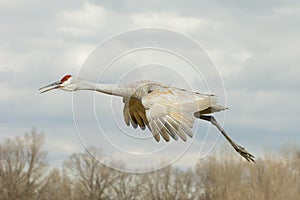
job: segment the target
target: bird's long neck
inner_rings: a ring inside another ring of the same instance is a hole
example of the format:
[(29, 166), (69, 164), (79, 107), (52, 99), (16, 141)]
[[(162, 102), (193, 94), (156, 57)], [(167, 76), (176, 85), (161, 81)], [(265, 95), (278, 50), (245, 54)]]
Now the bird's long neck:
[(80, 81), (77, 86), (77, 89), (75, 90), (90, 90), (99, 92), (111, 95), (122, 96), (126, 96), (132, 91), (128, 91), (131, 89), (129, 88), (123, 87), (123, 85), (121, 84), (97, 84), (92, 82), (80, 80)]

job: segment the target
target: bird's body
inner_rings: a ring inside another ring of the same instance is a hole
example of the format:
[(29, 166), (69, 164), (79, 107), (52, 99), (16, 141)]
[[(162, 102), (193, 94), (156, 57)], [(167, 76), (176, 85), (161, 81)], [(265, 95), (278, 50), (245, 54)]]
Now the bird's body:
[(233, 142), (217, 122), (214, 117), (209, 114), (227, 109), (226, 108), (218, 104), (215, 96), (210, 94), (206, 94), (184, 90), (179, 88), (173, 87), (154, 81), (137, 81), (129, 83), (111, 84), (98, 84), (74, 78), (70, 75), (66, 75), (59, 81), (40, 89), (41, 93), (58, 88), (69, 91), (86, 90), (96, 91), (111, 95), (123, 97), (124, 106), (123, 113), (125, 122), (128, 126), (131, 125), (135, 128), (139, 127), (143, 130), (147, 127), (152, 133), (156, 141), (160, 141), (160, 137), (164, 138), (165, 141), (169, 141), (171, 136), (175, 141), (180, 137), (183, 141), (187, 141), (187, 135), (193, 137), (192, 127), (195, 119), (197, 118), (209, 121), (218, 128), (239, 154), (249, 161), (253, 161), (254, 156), (250, 154), (242, 147)]

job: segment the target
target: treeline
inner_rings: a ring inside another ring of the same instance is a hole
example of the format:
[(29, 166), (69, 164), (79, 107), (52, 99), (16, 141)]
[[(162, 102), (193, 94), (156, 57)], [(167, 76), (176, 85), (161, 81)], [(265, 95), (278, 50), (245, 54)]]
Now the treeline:
[[(233, 152), (227, 150), (209, 156), (205, 159), (199, 161), (193, 169), (184, 170), (176, 167), (167, 167), (159, 171), (142, 174), (133, 174), (117, 171), (104, 166), (87, 153), (77, 153), (72, 155), (64, 161), (61, 167), (52, 169), (47, 162), (47, 152), (43, 151), (44, 136), (35, 130), (22, 137), (17, 137), (13, 139), (8, 139), (0, 144), (0, 199), (51, 200), (61, 199), (66, 200), (88, 199), (92, 200), (109, 199), (131, 200), (138, 199), (192, 199), (207, 200), (262, 199), (281, 199), (300, 199), (300, 150), (292, 149), (276, 156), (266, 155), (261, 159), (257, 159), (255, 164), (249, 163), (240, 158)], [(96, 154), (101, 154), (101, 150), (90, 146), (89, 150)]]

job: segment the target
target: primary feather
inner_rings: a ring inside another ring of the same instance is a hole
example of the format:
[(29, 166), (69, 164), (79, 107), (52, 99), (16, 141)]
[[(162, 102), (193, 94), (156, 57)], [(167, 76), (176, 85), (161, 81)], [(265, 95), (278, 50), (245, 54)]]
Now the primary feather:
[(170, 87), (156, 82), (148, 81), (141, 81), (129, 84), (126, 88), (136, 88), (130, 91), (132, 92), (123, 98), (124, 106), (123, 113), (125, 122), (129, 127), (130, 123), (134, 128), (140, 127), (143, 131), (147, 127), (152, 133), (156, 141), (160, 141), (160, 135), (164, 140), (169, 141), (171, 137), (176, 140), (180, 137), (183, 141), (187, 141), (187, 135), (193, 137), (192, 129), (195, 117), (195, 113), (204, 111), (205, 112), (215, 112), (226, 109), (223, 107), (216, 104), (215, 96), (188, 91), (174, 87)]

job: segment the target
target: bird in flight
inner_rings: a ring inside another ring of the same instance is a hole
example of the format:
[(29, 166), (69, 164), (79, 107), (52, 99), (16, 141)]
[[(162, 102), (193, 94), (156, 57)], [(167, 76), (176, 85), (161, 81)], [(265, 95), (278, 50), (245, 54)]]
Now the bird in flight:
[(197, 92), (188, 91), (178, 88), (169, 86), (158, 82), (145, 80), (128, 83), (110, 84), (99, 84), (76, 78), (70, 75), (65, 75), (61, 80), (43, 87), (38, 90), (42, 93), (55, 89), (61, 89), (67, 91), (89, 90), (122, 97), (124, 105), (123, 114), (125, 123), (129, 126), (131, 125), (135, 128), (140, 127), (143, 131), (147, 127), (152, 133), (156, 141), (159, 142), (161, 137), (167, 142), (172, 138), (177, 141), (180, 137), (183, 141), (187, 141), (187, 136), (193, 137), (192, 127), (195, 119), (199, 119), (207, 121), (217, 127), (222, 134), (237, 152), (249, 162), (255, 162), (253, 155), (246, 151), (246, 149), (234, 142), (220, 125), (212, 114), (213, 113), (225, 110), (226, 108), (217, 104), (216, 96), (209, 94), (205, 94)]

